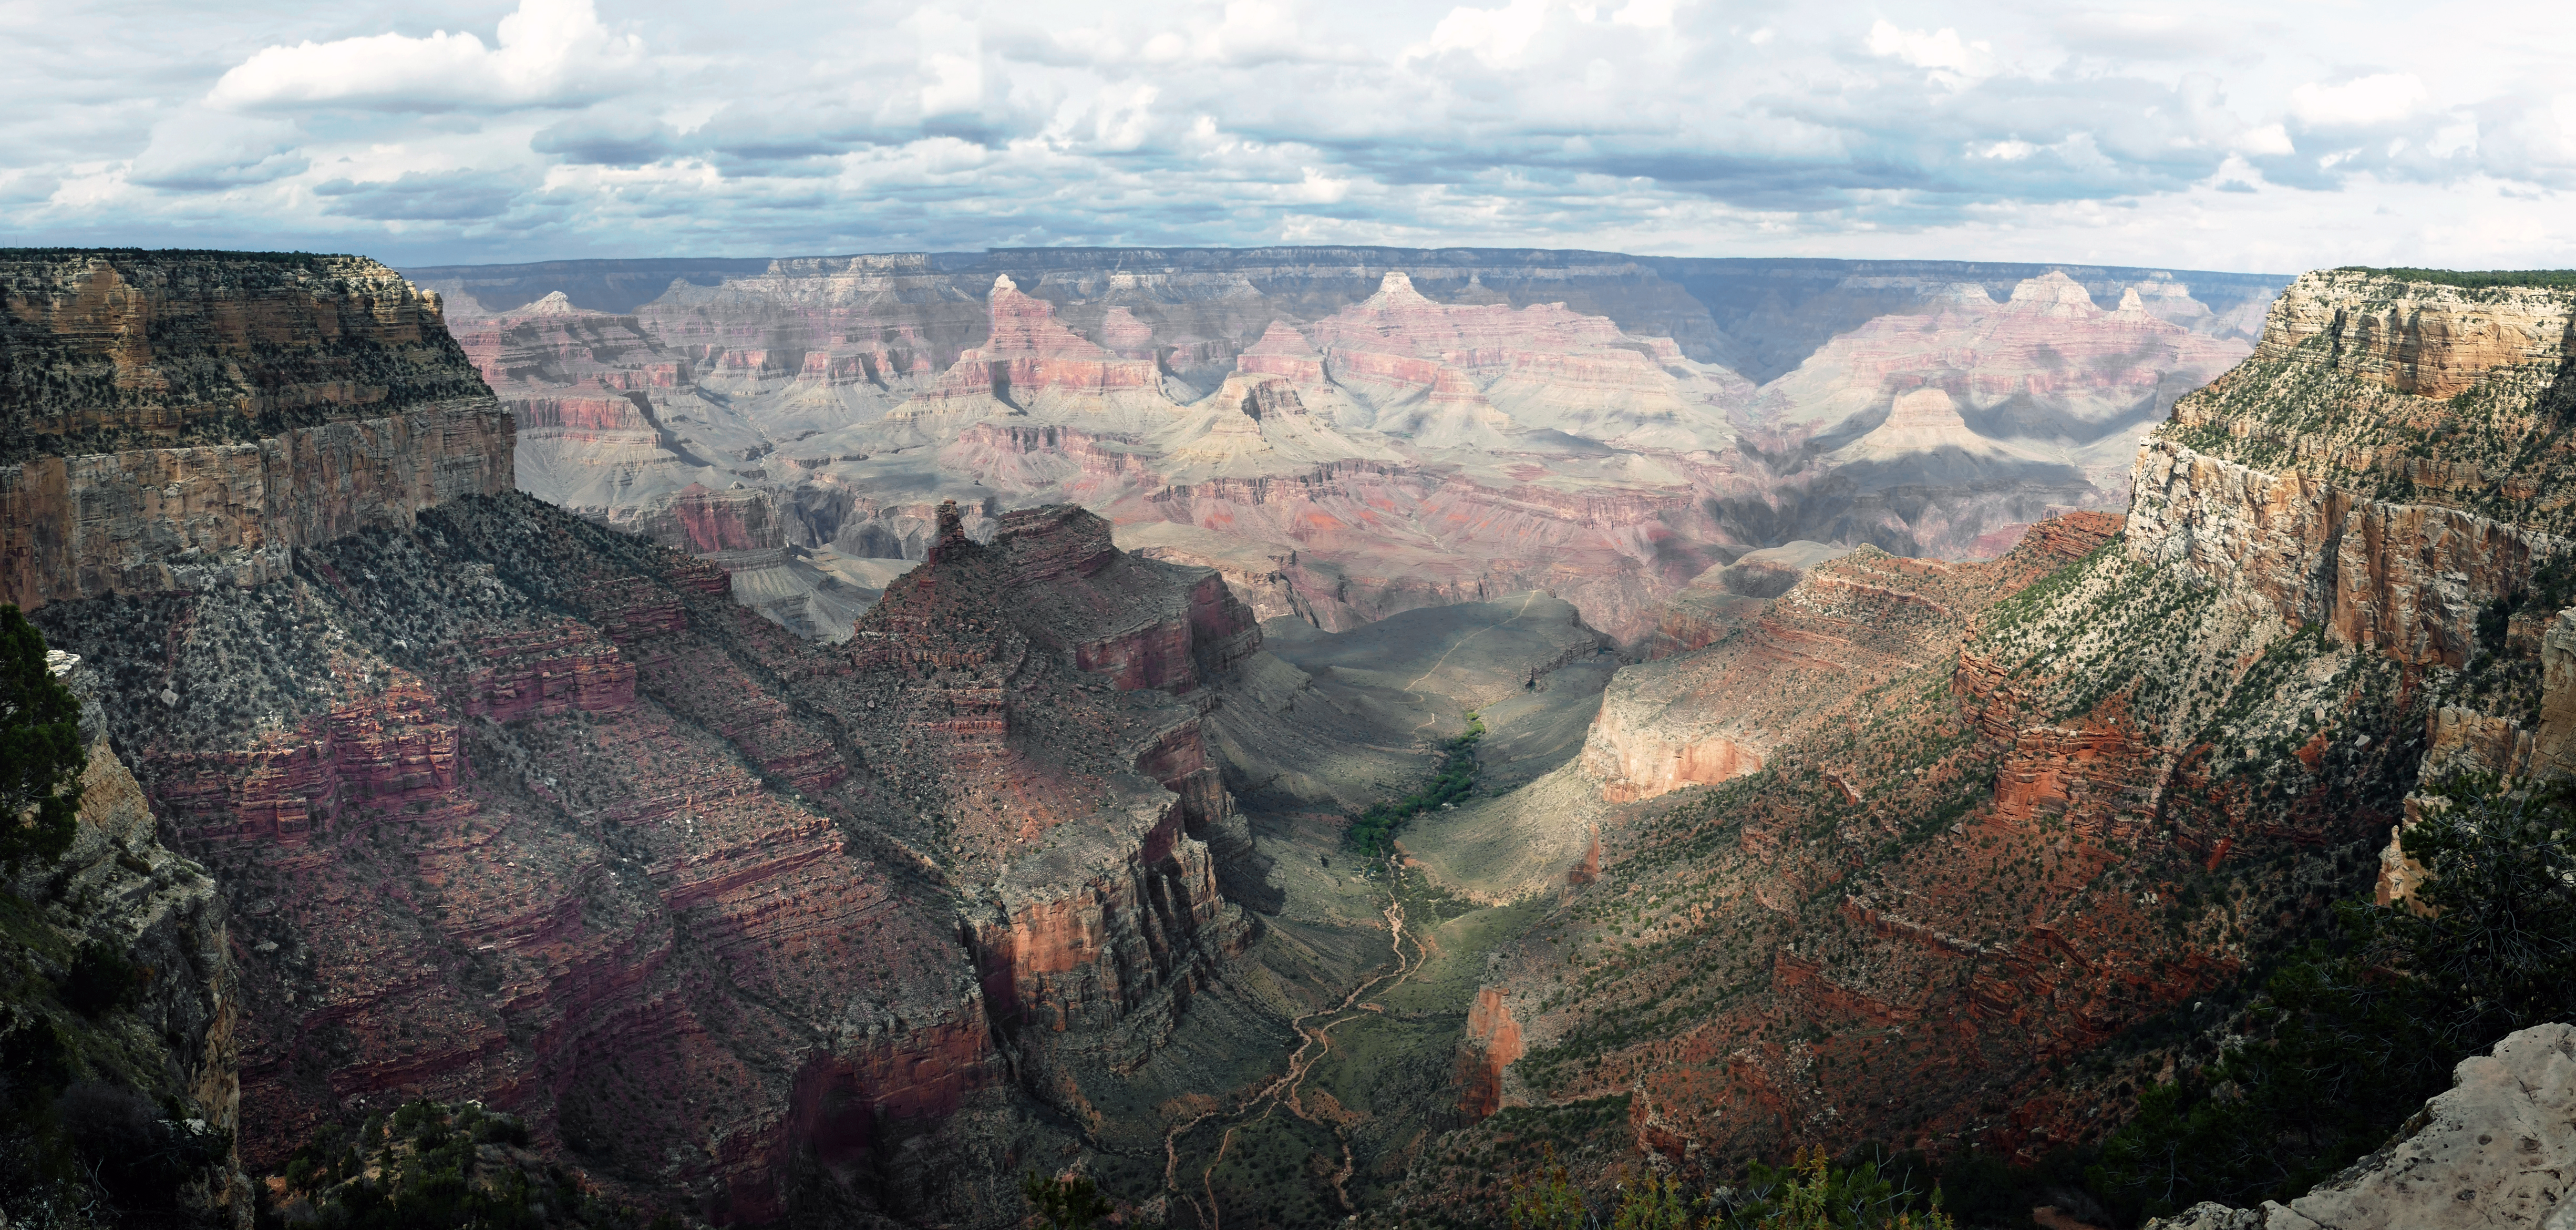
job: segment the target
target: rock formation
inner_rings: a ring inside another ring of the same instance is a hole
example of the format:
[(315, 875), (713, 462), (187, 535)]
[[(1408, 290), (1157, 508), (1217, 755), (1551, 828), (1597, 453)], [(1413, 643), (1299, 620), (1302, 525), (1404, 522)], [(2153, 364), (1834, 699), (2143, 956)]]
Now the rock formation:
[[(980, 512), (1072, 501), (1110, 518), (1135, 549), (1220, 570), (1248, 604), (1338, 630), (1407, 609), (1544, 586), (1577, 602), (1589, 622), (1634, 645), (1652, 633), (1655, 608), (1709, 566), (1791, 539), (1874, 544), (1897, 554), (1992, 557), (2053, 510), (2118, 502), (2134, 430), (2244, 352), (2236, 297), (2217, 313), (2174, 278), (2133, 271), (1958, 266), (1948, 281), (1909, 266), (1818, 283), (1803, 265), (1758, 293), (1835, 304), (1793, 370), (1760, 391), (1726, 364), (1747, 351), (1716, 329), (1692, 285), (1735, 287), (1733, 267), (1563, 254), (1267, 249), (1215, 252), (1001, 252), (979, 261), (909, 256), (777, 260), (757, 274), (676, 264), (660, 298), (635, 288), (642, 268), (438, 269), (434, 283), (506, 308), (477, 317), (464, 342), (522, 424), (517, 471), (524, 489), (598, 519), (635, 524), (691, 484), (771, 501), (788, 546), (858, 558), (918, 559), (922, 543), (891, 520), (898, 501), (914, 526), (942, 496)], [(840, 634), (854, 597), (818, 588), (847, 569), (832, 558), (768, 570), (743, 595), (805, 633)], [(1939, 397), (1952, 413), (1914, 422)]]
[[(2566, 291), (2457, 288), (2343, 271), (2302, 277), (2274, 306), (2256, 353), (2176, 409), (2139, 449), (2126, 526), (2091, 513), (2041, 520), (1994, 563), (1943, 566), (1863, 549), (1805, 568), (1785, 593), (1753, 600), (1711, 575), (1668, 619), (1664, 655), (1613, 679), (1579, 761), (1512, 795), (1417, 824), (1405, 849), (1459, 891), (1485, 891), (1495, 875), (1476, 855), (1505, 839), (1552, 852), (1565, 888), (1549, 919), (1490, 959), (1460, 1060), (1484, 1108), (1527, 1108), (1513, 1123), (1625, 1096), (1627, 1121), (1595, 1136), (1628, 1150), (1726, 1156), (1873, 1140), (1931, 1149), (1960, 1136), (2019, 1160), (2099, 1139), (2160, 1070), (2153, 1045), (2104, 1046), (2129, 1028), (2240, 979), (2256, 955), (2320, 932), (2329, 904), (2370, 891), (2394, 901), (2420, 873), (2389, 834), (2418, 809), (2417, 787), (2459, 767), (2522, 775), (2564, 771), (2573, 615), (2555, 502), (2555, 412), (2567, 381)], [(1404, 1197), (1415, 1209), (1488, 1207), (1461, 1167), (1510, 1128), (1478, 1127), (1414, 1163)], [(2143, 297), (2105, 314), (2062, 286), (2037, 285), (2004, 311), (2036, 318), (2154, 317)], [(1972, 417), (1946, 387), (1947, 412), (1924, 393), (1872, 431), (1945, 435)], [(2273, 1224), (2344, 1224), (2379, 1197), (2357, 1170), (2316, 1210), (2271, 1213)], [(1521, 1058), (1493, 1065), (1495, 1021), (1516, 1026)], [(2462, 1182), (2477, 1206), (2510, 1187)], [(2392, 1152), (2363, 1170), (2419, 1164)]]
[(1755, 607), (1694, 652), (1621, 672), (1607, 693), (1587, 741), (1582, 764), (1614, 802), (1653, 797), (1682, 786), (1712, 784), (1755, 773), (1776, 750), (1809, 734), (1815, 721), (1842, 710), (1855, 695), (1933, 664), (1953, 651), (1978, 614), (1995, 601), (2081, 558), (2117, 533), (2118, 521), (2104, 513), (2074, 513), (2050, 522), (2003, 559), (1986, 563), (1952, 564), (1905, 559), (1868, 547), (1811, 566), (1774, 600), (1741, 604)]
[[(168, 1216), (246, 1230), (252, 1223), (253, 1196), (231, 1144), (240, 1130), (242, 988), (228, 933), (226, 902), (204, 867), (161, 844), (149, 800), (108, 739), (100, 695), (107, 682), (76, 655), (55, 651), (51, 670), (82, 700), (81, 731), (88, 757), (73, 844), (52, 861), (22, 865), (13, 884), (0, 971), (12, 990), (0, 1003), (0, 1034), (11, 1054), (11, 1104), (40, 1112), (0, 1130), (0, 1146), (11, 1150), (11, 1209), (23, 1220), (69, 1215), (78, 1208), (145, 1221)], [(107, 1186), (49, 1190), (41, 1180), (41, 1153), (22, 1132), (68, 1131), (84, 1167), (103, 1170)], [(91, 949), (116, 955), (122, 963), (84, 969)], [(158, 1157), (100, 1156), (102, 1148), (157, 1151)], [(125, 979), (124, 989), (97, 983)]]
[(2147, 1230), (2308, 1230), (2313, 1227), (2362, 1230), (2526, 1225), (2551, 1230), (2568, 1223), (2576, 1204), (2565, 1177), (2576, 1165), (2576, 1056), (2576, 1027), (2553, 1023), (2519, 1031), (2497, 1043), (2490, 1054), (2459, 1063), (2453, 1089), (2432, 1099), (2387, 1146), (2286, 1205), (2267, 1201), (2260, 1210), (2240, 1210), (2205, 1202), (2175, 1217), (2150, 1221)]
[(0, 291), (8, 306), (0, 337), (12, 357), (12, 378), (0, 390), (7, 425), (0, 474), (0, 600), (31, 608), (49, 601), (114, 593), (259, 583), (285, 574), (290, 551), (378, 524), (406, 525), (418, 511), (459, 496), (511, 488), (510, 424), (443, 327), (437, 296), (418, 293), (390, 270), (366, 259), (212, 255), (183, 258), (112, 252), (0, 254)]
[[(126, 800), (111, 841), (133, 849), (146, 806), (214, 880), (171, 858), (80, 856), (119, 886), (130, 863), (169, 916), (232, 932), (204, 947), (226, 1025), (170, 1024), (225, 1057), (202, 1084), (228, 1108), (238, 1070), (242, 1159), (271, 1167), (317, 1123), (351, 1121), (413, 1096), (480, 1101), (525, 1116), (538, 1144), (621, 1198), (719, 1221), (768, 1222), (795, 1208), (993, 1225), (1017, 1215), (1008, 1155), (1079, 1144), (1028, 1112), (1152, 1051), (1251, 927), (1219, 891), (1213, 854), (1249, 845), (1200, 730), (1211, 691), (1259, 647), (1256, 623), (1215, 572), (1122, 553), (1101, 518), (1064, 506), (1003, 514), (979, 544), (955, 504), (929, 510), (924, 554), (835, 646), (803, 640), (732, 601), (745, 576), (508, 491), (511, 421), (481, 395), (433, 413), (482, 425), (480, 434), (411, 431), (403, 415), (279, 427), (253, 397), (196, 428), (251, 441), (35, 459), (12, 472), (193, 474), (214, 459), (247, 458), (218, 539), (178, 496), (100, 521), (124, 552), (30, 550), (13, 558), (15, 592), (98, 679), (101, 805)], [(785, 549), (773, 506), (700, 486), (654, 506), (641, 526), (719, 560)], [(503, 336), (588, 337), (587, 363), (615, 323), (542, 302), (496, 325)], [(452, 370), (385, 374), (390, 388), (478, 386), (462, 350), (426, 343), (406, 353)], [(189, 337), (228, 300), (151, 299), (158, 336)], [(196, 257), (108, 266), (136, 286), (177, 283)], [(427, 301), (388, 281), (362, 283), (391, 320)], [(344, 441), (369, 467), (304, 462), (319, 442)]]

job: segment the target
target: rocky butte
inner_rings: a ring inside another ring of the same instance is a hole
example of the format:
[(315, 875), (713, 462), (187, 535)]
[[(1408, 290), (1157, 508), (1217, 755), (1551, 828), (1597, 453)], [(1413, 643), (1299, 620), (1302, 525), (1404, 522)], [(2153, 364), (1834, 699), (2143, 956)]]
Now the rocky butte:
[[(1253, 926), (1218, 890), (1211, 851), (1248, 842), (1202, 736), (1202, 697), (1260, 645), (1253, 618), (1214, 572), (1122, 553), (1099, 518), (1064, 506), (1008, 512), (975, 542), (953, 505), (934, 509), (925, 553), (835, 646), (804, 640), (736, 603), (719, 567), (555, 510), (512, 489), (513, 425), (443, 326), (440, 301), (363, 259), (49, 252), (6, 256), (12, 413), (7, 593), (84, 664), (104, 752), (92, 771), (134, 771), (111, 840), (148, 845), (142, 809), (212, 877), (206, 899), (173, 906), (170, 946), (202, 948), (214, 1007), (187, 1017), (180, 1067), (228, 1127), (237, 1082), (240, 1158), (273, 1169), (307, 1132), (425, 1095), (523, 1114), (539, 1143), (619, 1198), (726, 1223), (822, 1213), (992, 1225), (1017, 1218), (1016, 1163), (1077, 1144), (1045, 1101), (1081, 1064), (1149, 1049)], [(147, 854), (154, 883), (209, 885), (187, 862)], [(720, 508), (673, 513), (732, 547)]]
[[(1680, 261), (1585, 252), (1283, 248), (1232, 250), (1059, 250), (781, 259), (769, 263), (584, 262), (413, 270), (451, 299), (461, 344), (520, 423), (517, 481), (533, 495), (708, 558), (732, 574), (745, 600), (805, 634), (837, 639), (888, 574), (867, 561), (919, 560), (940, 498), (957, 500), (974, 535), (1005, 509), (1073, 501), (1111, 520), (1129, 549), (1218, 569), (1253, 610), (1339, 631), (1407, 609), (1547, 587), (1624, 644), (1649, 638), (1660, 606), (1704, 572), (1793, 539), (1878, 546), (1897, 555), (1992, 558), (2053, 509), (2122, 507), (2135, 435), (2248, 351), (2262, 308), (2286, 279), (2131, 269), (1910, 262)], [(703, 488), (770, 532), (750, 555), (715, 520), (682, 515)]]

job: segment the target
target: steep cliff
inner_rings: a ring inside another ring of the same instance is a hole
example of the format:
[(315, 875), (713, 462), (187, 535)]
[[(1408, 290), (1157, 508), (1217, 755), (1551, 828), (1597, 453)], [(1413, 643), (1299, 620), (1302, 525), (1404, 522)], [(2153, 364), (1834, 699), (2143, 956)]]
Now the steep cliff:
[[(1558, 851), (1566, 888), (1546, 923), (1500, 953), (1481, 984), (1478, 1020), (1515, 1022), (1524, 1056), (1481, 1077), (1506, 1112), (1417, 1163), (1407, 1191), (1416, 1207), (1482, 1208), (1495, 1194), (1466, 1165), (1488, 1143), (1526, 1147), (1531, 1119), (1626, 1096), (1625, 1122), (1590, 1138), (1675, 1159), (1879, 1140), (1944, 1153), (1958, 1140), (2024, 1162), (2101, 1140), (2176, 1061), (2204, 1005), (2247, 994), (2272, 956), (2326, 930), (2330, 907), (2411, 866), (2389, 832), (2418, 809), (2418, 788), (2454, 768), (2544, 772), (2564, 757), (2567, 673), (2554, 640), (2571, 593), (2548, 487), (2567, 322), (2564, 291), (2480, 290), (2342, 272), (2305, 277), (2274, 306), (2255, 356), (2178, 407), (2138, 452), (2132, 509), (2121, 534), (2071, 518), (2042, 522), (1995, 565), (1937, 566), (1860, 551), (1818, 567), (1756, 614), (1728, 605), (1713, 642), (1620, 672), (1578, 769), (1406, 838), (1428, 868), (1476, 888), (1464, 827), (1509, 829)], [(2475, 467), (2481, 476), (2434, 488), (2436, 466)], [(2030, 565), (1964, 591), (1961, 582), (2019, 559)]]
[(0, 599), (30, 608), (55, 599), (269, 581), (286, 573), (290, 551), (377, 524), (407, 524), (419, 511), (457, 497), (511, 489), (511, 424), (444, 327), (437, 297), (417, 292), (389, 269), (364, 258), (60, 251), (0, 252), (0, 348), (8, 364), (0, 379), (0, 561)]
[(53, 861), (22, 866), (0, 897), (0, 1040), (9, 1080), (0, 1093), (9, 1123), (0, 1129), (0, 1180), (14, 1217), (35, 1224), (84, 1215), (97, 1225), (158, 1225), (171, 1219), (241, 1228), (251, 1225), (253, 1195), (233, 1149), (240, 1121), (239, 1035), (243, 994), (228, 932), (226, 902), (204, 867), (161, 845), (147, 797), (106, 736), (98, 672), (57, 651), (53, 669), (84, 702), (81, 725), (89, 756), (73, 845)]
[(2576, 1137), (2566, 1127), (2576, 1116), (2576, 1028), (2554, 1023), (2517, 1032), (2496, 1043), (2491, 1053), (2459, 1063), (2453, 1089), (2434, 1098), (2382, 1149), (2298, 1199), (2246, 1211), (2206, 1202), (2172, 1218), (2150, 1221), (2147, 1230), (2300, 1230), (2314, 1226), (2375, 1230), (2509, 1225), (2551, 1228), (2568, 1223), (2576, 1204), (2562, 1178), (2576, 1162)]
[[(280, 428), (253, 444), (140, 449), (27, 463), (183, 471), (210, 454), (271, 464), (269, 486), (238, 486), (225, 541), (257, 565), (186, 573), (201, 556), (158, 505), (111, 525), (128, 546), (103, 581), (43, 553), (20, 558), (46, 632), (94, 670), (102, 742), (93, 775), (125, 763), (114, 859), (82, 846), (80, 882), (164, 912), (214, 954), (220, 1026), (173, 1017), (164, 1033), (208, 1047), (209, 1122), (231, 1130), (229, 1072), (238, 1070), (240, 1156), (271, 1168), (321, 1123), (350, 1124), (412, 1097), (481, 1101), (525, 1117), (538, 1151), (575, 1165), (617, 1199), (725, 1222), (884, 1215), (981, 1226), (1018, 1217), (1012, 1159), (1084, 1148), (1044, 1106), (1080, 1097), (1079, 1081), (1150, 1054), (1251, 929), (1218, 890), (1212, 850), (1249, 843), (1198, 730), (1210, 689), (1259, 646), (1258, 628), (1215, 573), (1123, 554), (1100, 519), (1065, 507), (1007, 514), (980, 546), (953, 504), (929, 512), (928, 554), (843, 646), (804, 640), (731, 600), (744, 576), (508, 491), (510, 422), (481, 394), (457, 412), (492, 428), (472, 443), (400, 432), (403, 416)], [(722, 559), (782, 549), (770, 509), (699, 488), (659, 510), (664, 533)], [(311, 440), (372, 440), (371, 469), (299, 468)], [(207, 869), (135, 851), (153, 821)], [(205, 307), (154, 302), (172, 336)], [(455, 481), (402, 487), (383, 475), (446, 475)], [(583, 320), (555, 304), (530, 319)]]

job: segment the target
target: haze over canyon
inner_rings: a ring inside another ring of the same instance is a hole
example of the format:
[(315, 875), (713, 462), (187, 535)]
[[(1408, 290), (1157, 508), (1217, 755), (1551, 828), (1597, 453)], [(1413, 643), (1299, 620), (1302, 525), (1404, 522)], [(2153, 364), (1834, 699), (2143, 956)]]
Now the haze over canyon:
[(1646, 637), (1665, 598), (1746, 551), (1798, 540), (1875, 544), (1904, 555), (1993, 556), (2052, 508), (2120, 507), (2136, 435), (2187, 392), (2245, 356), (2280, 278), (2167, 271), (1906, 263), (1655, 260), (1610, 254), (1465, 250), (1047, 251), (732, 262), (586, 262), (409, 271), (442, 301), (474, 364), (520, 421), (518, 483), (539, 498), (723, 563), (745, 599), (805, 633), (837, 638), (894, 561), (921, 557), (938, 500), (960, 500), (972, 532), (1008, 508), (1073, 501), (1111, 519), (1125, 548), (1219, 569), (1254, 610), (1338, 631), (1409, 608), (1546, 587), (1625, 645)]

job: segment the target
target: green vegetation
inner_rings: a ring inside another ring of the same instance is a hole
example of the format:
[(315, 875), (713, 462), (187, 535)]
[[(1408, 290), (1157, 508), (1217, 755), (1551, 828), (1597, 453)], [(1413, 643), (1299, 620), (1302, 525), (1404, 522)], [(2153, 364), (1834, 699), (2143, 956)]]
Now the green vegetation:
[(2558, 288), (2576, 288), (2576, 269), (2459, 271), (2406, 267), (2377, 268), (2358, 266), (2344, 266), (2335, 271), (2365, 273), (2412, 281), (2472, 289), (2515, 287)]
[[(1774, 1168), (1758, 1161), (1750, 1162), (1738, 1184), (1695, 1195), (1680, 1176), (1652, 1172), (1622, 1175), (1610, 1230), (1951, 1230), (1956, 1223), (1942, 1211), (1943, 1197), (1937, 1185), (1921, 1209), (1911, 1188), (1890, 1180), (1873, 1160), (1836, 1165), (1819, 1149), (1798, 1155), (1787, 1168)], [(1599, 1224), (1588, 1200), (1550, 1149), (1543, 1164), (1513, 1181), (1506, 1219), (1513, 1230), (1581, 1230)]]
[(1022, 1179), (1021, 1190), (1032, 1211), (1054, 1230), (1086, 1230), (1115, 1211), (1114, 1206), (1098, 1192), (1093, 1180), (1086, 1176), (1048, 1178), (1029, 1170)]
[(67, 848), (72, 838), (86, 760), (78, 726), (79, 702), (47, 670), (45, 639), (14, 605), (0, 605), (0, 877), (28, 859), (50, 859)]
[[(262, 1230), (290, 1223), (326, 1230), (526, 1230), (557, 1225), (623, 1229), (643, 1224), (636, 1211), (606, 1204), (584, 1190), (581, 1182), (525, 1150), (529, 1138), (524, 1124), (514, 1116), (487, 1112), (472, 1102), (455, 1106), (421, 1099), (401, 1106), (391, 1117), (370, 1116), (354, 1133), (341, 1124), (325, 1124), (294, 1154), (283, 1172), (286, 1209), (261, 1209)], [(652, 1222), (654, 1230), (670, 1230), (678, 1223), (666, 1214)]]
[(2163, 1215), (2209, 1199), (2244, 1208), (2265, 1199), (2288, 1200), (2381, 1145), (2425, 1100), (2447, 1088), (2452, 1067), (2517, 1029), (2565, 1015), (2567, 986), (2576, 981), (2576, 788), (2509, 789), (2492, 780), (2461, 779), (2442, 787), (2403, 843), (2429, 874), (2416, 909), (2347, 905), (2338, 941), (2314, 946), (2277, 969), (2236, 1023), (2222, 1060), (2183, 1080), (2144, 1091), (2138, 1116), (2106, 1142), (2087, 1184), (2127, 1218)]
[(0, 1002), (0, 1204), (9, 1210), (15, 1225), (50, 1226), (84, 1217), (93, 1224), (144, 1223), (187, 1218), (203, 1191), (203, 1178), (231, 1152), (230, 1134), (211, 1129), (174, 1099), (157, 1100), (126, 1082), (96, 1076), (98, 1056), (88, 1053), (81, 1027), (63, 1028), (15, 1003)]
[(1395, 830), (1406, 820), (1419, 813), (1466, 797), (1474, 787), (1477, 769), (1475, 747), (1487, 730), (1478, 713), (1468, 712), (1466, 732), (1440, 746), (1440, 771), (1428, 785), (1398, 800), (1380, 801), (1355, 818), (1344, 834), (1344, 844), (1367, 857), (1380, 857), (1390, 849)]

